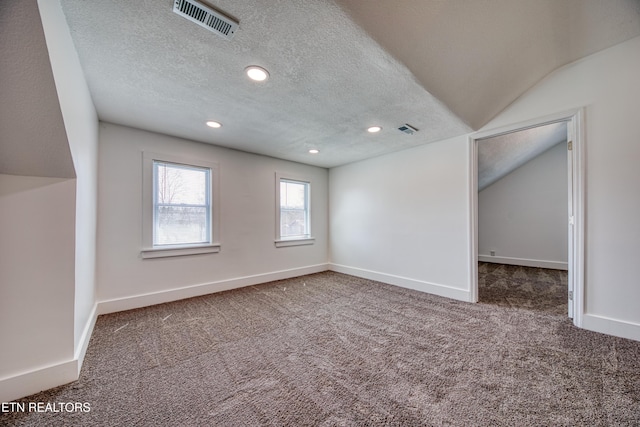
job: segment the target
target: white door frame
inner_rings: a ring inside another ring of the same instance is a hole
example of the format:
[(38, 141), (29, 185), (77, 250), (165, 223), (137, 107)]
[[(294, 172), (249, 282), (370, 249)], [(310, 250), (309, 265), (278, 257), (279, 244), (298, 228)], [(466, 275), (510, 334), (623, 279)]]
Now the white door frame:
[(583, 121), (584, 113), (583, 108), (580, 108), (493, 129), (474, 133), (469, 136), (470, 164), (469, 180), (470, 184), (470, 199), (471, 215), (470, 228), (469, 273), (471, 281), (469, 298), (471, 302), (478, 302), (478, 149), (477, 145), (480, 140), (557, 122), (567, 122), (568, 133), (572, 138), (572, 149), (568, 153), (568, 161), (572, 166), (568, 170), (571, 191), (568, 198), (569, 202), (569, 216), (573, 216), (572, 222), (567, 218), (570, 230), (568, 236), (568, 272), (568, 289), (573, 291), (573, 323), (581, 328), (584, 311), (584, 193), (584, 134)]

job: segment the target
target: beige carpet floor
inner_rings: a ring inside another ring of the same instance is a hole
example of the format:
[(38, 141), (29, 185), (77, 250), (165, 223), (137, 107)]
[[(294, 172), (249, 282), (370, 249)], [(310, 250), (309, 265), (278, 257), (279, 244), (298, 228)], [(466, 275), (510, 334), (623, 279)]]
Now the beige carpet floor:
[(30, 396), (18, 402), (89, 402), (92, 409), (87, 413), (7, 413), (0, 415), (0, 425), (25, 426), (489, 426), (640, 426), (640, 343), (574, 328), (566, 315), (566, 278), (554, 271), (481, 264), (480, 304), (468, 304), (337, 273), (327, 272), (99, 317), (89, 347), (80, 378), (74, 383)]

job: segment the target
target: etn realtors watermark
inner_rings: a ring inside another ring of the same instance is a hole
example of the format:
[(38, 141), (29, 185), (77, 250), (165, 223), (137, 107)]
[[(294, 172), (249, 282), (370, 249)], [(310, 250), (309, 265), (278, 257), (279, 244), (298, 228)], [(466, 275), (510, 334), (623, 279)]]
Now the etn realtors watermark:
[(91, 404), (87, 402), (2, 402), (0, 405), (0, 413), (16, 412), (23, 413), (68, 413), (81, 412), (85, 413), (91, 411)]

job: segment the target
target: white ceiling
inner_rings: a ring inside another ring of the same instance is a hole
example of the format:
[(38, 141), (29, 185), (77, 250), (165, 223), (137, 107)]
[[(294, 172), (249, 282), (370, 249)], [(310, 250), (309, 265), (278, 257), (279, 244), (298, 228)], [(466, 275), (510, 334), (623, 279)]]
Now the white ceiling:
[(559, 143), (567, 142), (567, 122), (559, 122), (510, 133), (478, 141), (478, 191), (482, 190)]
[[(324, 167), (331, 167), (474, 131), (556, 67), (640, 34), (640, 0), (336, 0), (296, 1), (211, 0), (207, 3), (240, 20), (240, 28), (230, 42), (172, 13), (172, 0), (61, 0), (100, 119), (189, 139)], [(267, 67), (272, 77), (265, 83), (250, 82), (242, 72), (248, 65)], [(406, 122), (421, 130), (411, 137), (396, 129)], [(224, 126), (216, 131), (203, 125), (206, 120), (219, 120)], [(384, 131), (368, 135), (366, 127), (380, 124)], [(310, 148), (319, 148), (321, 154), (309, 155)]]
[(422, 85), (464, 121), (476, 130), (488, 122), (518, 97), (549, 73), (561, 66), (636, 36), (640, 34), (640, 0), (384, 0), (380, 1), (338, 0), (351, 17), (383, 47), (408, 67)]

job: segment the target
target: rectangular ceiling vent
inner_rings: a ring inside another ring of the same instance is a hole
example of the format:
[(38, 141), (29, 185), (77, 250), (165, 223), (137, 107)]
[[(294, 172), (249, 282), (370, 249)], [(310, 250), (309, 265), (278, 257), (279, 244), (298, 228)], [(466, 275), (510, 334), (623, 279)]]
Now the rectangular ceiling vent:
[(174, 4), (173, 11), (191, 21), (215, 33), (228, 40), (231, 40), (235, 32), (239, 28), (239, 23), (208, 7), (194, 0), (174, 0)]
[(416, 132), (418, 131), (418, 129), (408, 124), (405, 124), (397, 129), (407, 134), (412, 135)]

